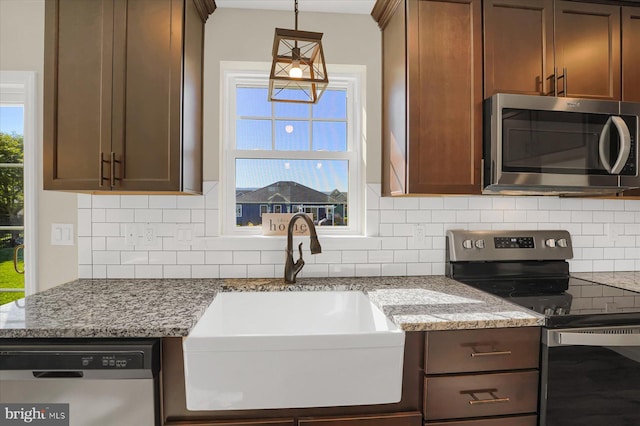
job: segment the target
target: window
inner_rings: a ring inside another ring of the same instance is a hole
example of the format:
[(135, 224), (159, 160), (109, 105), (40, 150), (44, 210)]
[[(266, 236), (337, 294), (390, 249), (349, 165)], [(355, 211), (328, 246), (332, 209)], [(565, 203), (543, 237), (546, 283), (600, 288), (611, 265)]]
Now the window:
[(312, 212), (316, 224), (322, 226), (320, 232), (357, 234), (362, 230), (362, 213), (363, 179), (361, 118), (363, 66), (344, 67), (344, 72), (330, 72), (330, 84), (317, 105), (273, 102), (267, 101), (268, 73), (266, 63), (263, 71), (240, 71), (247, 64), (223, 63), (223, 81), (225, 98), (230, 100), (222, 109), (223, 142), (222, 146), (223, 208), (224, 231), (228, 234), (259, 233), (253, 226), (260, 226), (262, 214), (268, 212)]

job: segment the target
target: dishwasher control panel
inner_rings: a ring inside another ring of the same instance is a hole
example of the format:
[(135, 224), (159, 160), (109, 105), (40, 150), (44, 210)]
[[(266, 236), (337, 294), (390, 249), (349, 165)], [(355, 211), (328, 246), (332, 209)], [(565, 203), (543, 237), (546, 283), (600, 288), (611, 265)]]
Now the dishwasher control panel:
[(103, 351), (97, 352), (81, 351), (51, 351), (43, 350), (36, 352), (29, 352), (9, 350), (0, 350), (0, 370), (37, 370), (41, 369), (52, 370), (133, 370), (137, 370), (145, 368), (143, 352), (131, 351)]

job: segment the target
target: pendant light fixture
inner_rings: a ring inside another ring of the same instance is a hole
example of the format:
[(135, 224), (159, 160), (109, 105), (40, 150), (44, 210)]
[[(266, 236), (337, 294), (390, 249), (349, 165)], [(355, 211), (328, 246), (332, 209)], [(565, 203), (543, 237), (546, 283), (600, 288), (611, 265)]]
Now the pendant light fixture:
[(276, 28), (272, 54), (273, 58), (269, 81), (269, 101), (304, 103), (317, 103), (328, 84), (328, 79), (321, 40), (324, 33), (298, 31), (298, 0), (294, 0), (295, 22), (295, 30)]

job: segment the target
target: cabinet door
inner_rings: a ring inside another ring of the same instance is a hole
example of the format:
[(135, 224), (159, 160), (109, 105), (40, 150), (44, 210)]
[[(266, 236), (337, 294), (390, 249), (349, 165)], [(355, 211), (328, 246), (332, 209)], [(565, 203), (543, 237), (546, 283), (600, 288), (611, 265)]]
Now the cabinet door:
[(496, 93), (506, 93), (543, 95), (551, 91), (552, 81), (549, 77), (553, 72), (553, 0), (484, 0), (484, 97), (487, 98)]
[(640, 102), (640, 76), (639, 72), (640, 68), (640, 8), (630, 7), (622, 7), (622, 101)]
[(113, 4), (112, 0), (92, 1), (52, 0), (45, 3), (44, 115), (43, 132), (43, 153), (44, 189), (55, 190), (91, 190), (108, 189), (108, 179), (103, 180), (100, 176), (108, 177), (109, 167), (100, 160), (101, 152), (108, 161), (111, 142), (111, 124)]
[(422, 416), (420, 412), (414, 413), (404, 413), (390, 414), (371, 416), (352, 416), (324, 418), (300, 418), (298, 421), (298, 426), (421, 426), (422, 422)]
[(117, 190), (148, 190), (155, 191), (179, 189), (181, 168), (181, 110), (183, 15), (184, 0), (115, 0), (113, 132), (112, 145), (116, 161)]
[(482, 141), (482, 49), (481, 0), (419, 0), (409, 2), (407, 43), (408, 55), (408, 153), (409, 166), (408, 192), (413, 194), (446, 193), (471, 194), (480, 192), (480, 177)]
[(569, 97), (575, 97), (620, 100), (621, 96), (620, 45), (620, 7), (611, 5), (573, 2), (574, 1), (557, 1), (555, 15), (556, 23), (555, 34), (556, 38), (555, 55), (558, 78), (558, 92)]
[(280, 419), (270, 420), (230, 420), (208, 421), (187, 421), (167, 422), (163, 424), (166, 426), (295, 426), (294, 420), (284, 420)]

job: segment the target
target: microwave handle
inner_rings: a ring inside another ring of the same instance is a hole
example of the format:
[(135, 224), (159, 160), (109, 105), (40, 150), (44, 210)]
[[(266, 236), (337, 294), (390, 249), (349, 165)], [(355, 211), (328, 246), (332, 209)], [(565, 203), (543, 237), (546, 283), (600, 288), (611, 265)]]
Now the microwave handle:
[[(611, 116), (605, 124), (599, 138), (599, 154), (600, 160), (607, 171), (611, 174), (619, 174), (625, 165), (630, 155), (631, 144), (631, 140), (629, 128), (621, 117), (617, 116)], [(615, 125), (620, 136), (620, 151), (616, 160), (616, 161), (612, 167), (605, 151), (605, 147), (610, 136), (610, 132), (611, 124)]]
[(631, 145), (631, 138), (629, 129), (627, 125), (621, 117), (617, 116), (613, 116), (609, 118), (617, 128), (620, 140), (620, 151), (617, 159), (611, 170), (611, 174), (619, 174), (625, 166), (630, 155)]

